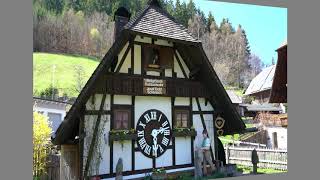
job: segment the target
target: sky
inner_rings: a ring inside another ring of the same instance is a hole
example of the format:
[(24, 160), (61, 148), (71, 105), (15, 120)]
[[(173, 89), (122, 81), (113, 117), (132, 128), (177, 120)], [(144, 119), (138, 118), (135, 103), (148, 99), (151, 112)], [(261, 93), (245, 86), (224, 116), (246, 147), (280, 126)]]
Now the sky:
[[(277, 59), (277, 55), (276, 50), (287, 37), (287, 8), (274, 7), (268, 6), (263, 6), (243, 4), (222, 2), (215, 1), (201, 0), (194, 0), (196, 7), (201, 9), (207, 17), (210, 10), (219, 26), (223, 18), (228, 18), (232, 25), (236, 30), (239, 24), (240, 24), (245, 31), (246, 32), (252, 54), (259, 56), (262, 61), (266, 64), (270, 65), (273, 57), (276, 63)], [(188, 3), (190, 0), (180, 0), (180, 2), (184, 2)]]

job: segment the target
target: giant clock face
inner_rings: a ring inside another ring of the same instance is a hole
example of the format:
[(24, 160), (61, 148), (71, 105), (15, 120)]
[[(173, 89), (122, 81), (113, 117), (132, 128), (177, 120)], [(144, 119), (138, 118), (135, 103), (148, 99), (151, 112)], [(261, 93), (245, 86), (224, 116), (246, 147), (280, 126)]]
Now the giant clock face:
[(137, 143), (138, 147), (142, 153), (146, 156), (151, 158), (155, 158), (161, 156), (166, 150), (170, 143), (172, 130), (171, 132), (171, 129), (170, 124), (166, 116), (161, 111), (153, 109), (152, 109), (143, 113), (139, 119), (136, 126), (137, 138)]

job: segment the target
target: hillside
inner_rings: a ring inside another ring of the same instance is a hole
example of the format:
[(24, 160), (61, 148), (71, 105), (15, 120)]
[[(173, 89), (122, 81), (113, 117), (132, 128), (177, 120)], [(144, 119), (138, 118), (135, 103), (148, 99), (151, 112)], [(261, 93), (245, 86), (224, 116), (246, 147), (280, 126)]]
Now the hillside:
[[(76, 97), (79, 93), (76, 89), (77, 85), (80, 81), (78, 80), (81, 79), (82, 84), (85, 84), (88, 79), (91, 75), (99, 63), (98, 59), (74, 55), (67, 55), (47, 53), (33, 53), (33, 96), (39, 96), (41, 91), (42, 91), (49, 87), (53, 81), (54, 87), (59, 88), (59, 95), (61, 96), (65, 93), (71, 97)], [(54, 65), (55, 69), (53, 74)], [(54, 79), (54, 81), (51, 80)]]

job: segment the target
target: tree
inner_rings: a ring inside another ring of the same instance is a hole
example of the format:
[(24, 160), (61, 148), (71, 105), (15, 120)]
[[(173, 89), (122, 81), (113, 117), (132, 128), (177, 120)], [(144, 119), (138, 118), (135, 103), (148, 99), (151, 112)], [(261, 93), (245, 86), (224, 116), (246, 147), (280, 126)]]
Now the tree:
[(83, 67), (84, 66), (79, 65), (75, 65), (74, 67), (75, 79), (75, 83), (76, 83), (74, 88), (77, 93), (80, 93), (85, 84), (85, 71)]
[(33, 112), (33, 175), (34, 177), (38, 177), (44, 174), (47, 162), (47, 155), (48, 155), (51, 144), (50, 138), (52, 131), (51, 125), (48, 120), (48, 117), (45, 116), (37, 112)]
[(204, 35), (205, 31), (205, 25), (200, 15), (196, 14), (197, 15), (194, 15), (192, 19), (189, 20), (188, 25), (188, 30), (199, 39)]
[(220, 30), (223, 35), (227, 35), (233, 33), (234, 31), (233, 27), (232, 27), (231, 23), (230, 23), (228, 18), (223, 18), (221, 23), (220, 26)]
[(65, 7), (65, 0), (44, 0), (44, 5), (46, 9), (50, 11), (55, 13), (56, 14), (61, 14), (63, 11)]
[(212, 14), (210, 10), (209, 12), (207, 22), (207, 30), (210, 34), (213, 30), (217, 30), (217, 26), (213, 15)]

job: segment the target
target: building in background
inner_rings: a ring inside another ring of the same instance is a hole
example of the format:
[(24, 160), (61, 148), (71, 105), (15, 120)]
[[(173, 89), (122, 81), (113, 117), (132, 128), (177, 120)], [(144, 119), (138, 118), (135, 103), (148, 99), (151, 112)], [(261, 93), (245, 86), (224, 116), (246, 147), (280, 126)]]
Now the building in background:
[(242, 102), (242, 97), (238, 96), (234, 90), (226, 90), (229, 97), (232, 103), (238, 112), (241, 117), (244, 116), (244, 109), (242, 105), (241, 107), (241, 105), (243, 101)]
[(54, 100), (45, 99), (37, 97), (33, 97), (34, 111), (36, 111), (48, 117), (50, 122), (51, 122), (53, 132), (52, 135), (54, 135), (54, 133), (57, 129), (63, 120), (66, 114), (69, 105), (70, 107), (71, 105), (71, 104), (67, 102), (60, 101)]
[(269, 102), (272, 103), (287, 103), (287, 40), (285, 40), (277, 50), (276, 49), (278, 56), (278, 61), (277, 61), (275, 73)]
[(275, 65), (272, 65), (262, 70), (250, 83), (247, 89), (246, 90), (244, 95), (247, 96), (253, 97), (253, 99), (252, 103), (255, 104), (259, 104), (268, 103), (269, 101), (270, 94), (275, 71)]

